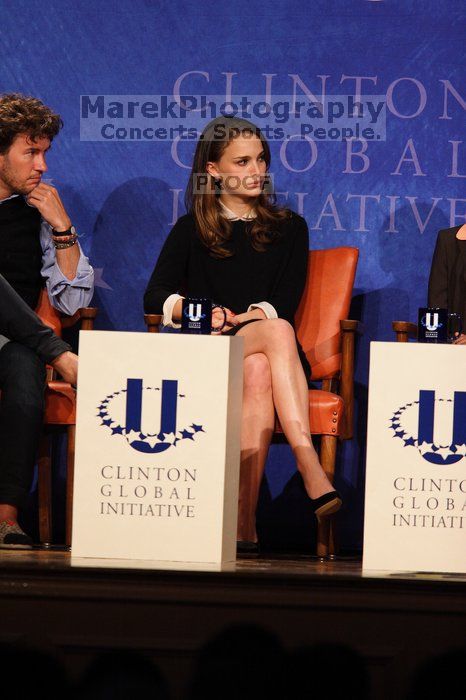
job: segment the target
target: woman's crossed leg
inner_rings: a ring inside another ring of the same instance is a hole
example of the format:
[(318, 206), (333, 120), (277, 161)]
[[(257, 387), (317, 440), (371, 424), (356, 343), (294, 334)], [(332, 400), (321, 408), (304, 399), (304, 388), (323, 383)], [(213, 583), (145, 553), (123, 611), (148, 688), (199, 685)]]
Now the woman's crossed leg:
[(257, 539), (255, 531), (255, 512), (260, 484), (274, 427), (274, 409), (276, 411), (283, 430), (292, 449), (308, 495), (313, 499), (333, 491), (333, 487), (322, 469), (310, 435), (309, 418), (308, 387), (297, 349), (294, 328), (284, 319), (269, 319), (247, 324), (236, 333), (244, 338), (244, 382), (241, 448), (241, 468), (238, 531), (238, 539), (253, 541)]

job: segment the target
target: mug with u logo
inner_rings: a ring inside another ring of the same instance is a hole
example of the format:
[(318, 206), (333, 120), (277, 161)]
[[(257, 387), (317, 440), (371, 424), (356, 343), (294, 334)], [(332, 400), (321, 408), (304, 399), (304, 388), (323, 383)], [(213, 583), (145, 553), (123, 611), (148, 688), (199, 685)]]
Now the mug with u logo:
[(462, 331), (462, 320), (460, 315), (456, 313), (449, 313), (447, 309), (430, 307), (419, 309), (418, 320), (418, 341), (425, 343), (443, 343), (452, 342)]
[[(181, 332), (192, 334), (211, 334), (211, 332), (221, 332), (226, 324), (226, 312), (223, 306), (217, 304), (206, 298), (185, 298), (182, 302)], [(223, 323), (217, 327), (212, 327), (212, 311), (218, 308), (223, 311)]]

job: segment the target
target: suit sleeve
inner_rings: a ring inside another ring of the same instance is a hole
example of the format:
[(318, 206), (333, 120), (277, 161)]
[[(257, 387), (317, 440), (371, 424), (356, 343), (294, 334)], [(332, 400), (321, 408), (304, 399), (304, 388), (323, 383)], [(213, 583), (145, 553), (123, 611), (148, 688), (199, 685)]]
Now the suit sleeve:
[(29, 307), (11, 286), (1, 274), (0, 277), (0, 332), (8, 339), (18, 342), (35, 352), (43, 362), (50, 362), (63, 352), (71, 350), (70, 346), (54, 334), (50, 328), (44, 325), (36, 314)]
[(444, 231), (440, 231), (438, 235), (435, 250), (433, 255), (428, 287), (428, 306), (433, 307), (448, 308), (448, 268), (447, 261), (446, 240)]
[(163, 246), (147, 286), (144, 297), (144, 313), (162, 314), (164, 303), (170, 295), (178, 293), (186, 276), (190, 243), (190, 233), (183, 216), (177, 222), (169, 234)]
[(309, 234), (306, 222), (302, 217), (294, 215), (292, 225), (292, 230), (284, 235), (290, 235), (290, 244), (286, 263), (270, 297), (267, 301), (274, 307), (279, 318), (285, 319), (292, 323), (303, 293), (306, 281), (308, 263), (309, 243)]

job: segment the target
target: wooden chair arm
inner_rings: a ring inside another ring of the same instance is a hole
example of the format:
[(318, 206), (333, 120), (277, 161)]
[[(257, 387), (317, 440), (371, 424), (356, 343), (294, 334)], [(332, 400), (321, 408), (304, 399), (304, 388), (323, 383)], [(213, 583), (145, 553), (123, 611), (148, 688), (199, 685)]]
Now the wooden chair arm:
[(340, 320), (340, 328), (343, 333), (347, 331), (361, 333), (363, 332), (363, 325), (360, 321), (354, 320), (344, 320)]
[(351, 439), (353, 435), (354, 393), (354, 357), (355, 333), (361, 330), (361, 324), (355, 320), (340, 320), (340, 326), (342, 337), (342, 357), (340, 387), (340, 395), (343, 399), (344, 403), (344, 412), (341, 435), (341, 439)]
[(396, 342), (408, 342), (409, 337), (417, 338), (417, 325), (413, 323), (404, 321), (392, 321), (392, 327), (396, 335)]
[(98, 308), (94, 307), (79, 308), (72, 316), (62, 316), (61, 319), (62, 328), (67, 328), (71, 327), (80, 321), (81, 325), (81, 330), (93, 330), (94, 326), (94, 320), (98, 313)]
[(159, 333), (159, 326), (162, 322), (164, 316), (160, 314), (145, 314), (144, 318), (147, 328), (148, 333)]

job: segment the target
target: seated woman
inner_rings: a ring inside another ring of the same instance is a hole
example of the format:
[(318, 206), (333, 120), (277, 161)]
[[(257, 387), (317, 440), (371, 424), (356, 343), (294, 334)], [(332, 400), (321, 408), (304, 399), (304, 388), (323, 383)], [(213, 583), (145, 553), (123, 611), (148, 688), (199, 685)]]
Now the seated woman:
[[(270, 165), (270, 150), (266, 140), (258, 128), (246, 120), (221, 117), (207, 124), (198, 142), (186, 195), (187, 214), (178, 219), (163, 247), (145, 293), (144, 304), (146, 313), (163, 313), (165, 325), (179, 327), (182, 308), (181, 288), (187, 297), (200, 298), (206, 297), (226, 307), (226, 324), (221, 332), (240, 335), (244, 338), (244, 384), (242, 421), (238, 540), (243, 543), (256, 543), (255, 513), (260, 485), (274, 428), (276, 410), (283, 430), (292, 448), (306, 489), (318, 518), (337, 512), (342, 501), (323, 471), (312, 443), (309, 424), (308, 386), (293, 328), (293, 318), (305, 286), (308, 254), (308, 230), (305, 220), (294, 212), (275, 206), (275, 196), (265, 191), (266, 174)], [(223, 311), (213, 312), (213, 325), (218, 327), (223, 320)]]
[(451, 313), (457, 313), (462, 317), (463, 327), (463, 332), (454, 342), (458, 344), (466, 344), (466, 224), (459, 226), (439, 231), (431, 267), (428, 292), (428, 303), (430, 307), (446, 308)]

